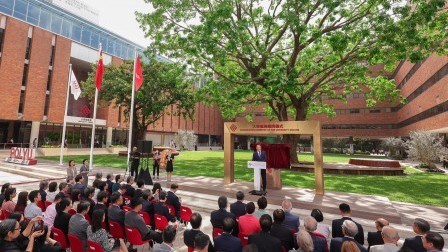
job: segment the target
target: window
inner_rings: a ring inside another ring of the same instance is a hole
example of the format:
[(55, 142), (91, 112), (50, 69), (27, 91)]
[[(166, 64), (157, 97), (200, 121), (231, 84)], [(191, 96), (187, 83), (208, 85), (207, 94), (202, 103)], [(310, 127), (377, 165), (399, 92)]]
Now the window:
[[(26, 16), (28, 3), (26, 1), (22, 0), (16, 0), (15, 2), (13, 16), (19, 19), (26, 20)], [(10, 2), (14, 2), (12, 1), (10, 1), (6, 0), (6, 1)]]
[(86, 45), (90, 46), (91, 36), (91, 31), (87, 29), (84, 26), (82, 30), (82, 35), (81, 42), (85, 44)]
[(62, 30), (61, 35), (69, 38), (71, 35), (71, 22), (68, 22), (70, 21), (64, 19), (62, 23)]
[(0, 56), (1, 58), (2, 49), (3, 45), (4, 37), (5, 30), (1, 28), (0, 29)]
[(50, 91), (51, 87), (52, 74), (52, 70), (49, 70), (48, 73), (47, 82), (47, 86), (46, 90), (49, 91)]
[(350, 114), (359, 113), (360, 113), (360, 110), (358, 109), (350, 109)]
[(72, 25), (72, 31), (71, 38), (76, 41), (79, 42), (81, 41), (81, 27), (79, 25), (73, 24)]
[(26, 50), (25, 59), (28, 60), (30, 59), (31, 49), (32, 38), (30, 38), (28, 37)]
[(53, 44), (51, 52), (50, 61), (49, 65), (52, 66), (53, 66), (54, 62), (55, 52), (55, 47)]
[(28, 64), (24, 64), (24, 67), (22, 81), (22, 86), (26, 86), (27, 82), (28, 68)]
[(90, 38), (91, 38), (90, 44), (92, 46), (90, 47), (97, 48), (99, 47), (99, 35), (94, 33), (93, 31)]
[(20, 100), (19, 104), (18, 113), (20, 114), (24, 113), (23, 112), (25, 97), (25, 90), (21, 90)]
[(11, 15), (13, 10), (14, 5), (14, 1), (6, 0), (0, 0), (0, 12), (4, 12), (6, 14)]
[(34, 4), (29, 4), (28, 7), (27, 20), (30, 24), (31, 23), (35, 25), (39, 25), (38, 24), (40, 12), (40, 8), (36, 6), (32, 5)]
[(62, 19), (61, 17), (56, 15), (52, 15), (51, 27), (51, 31), (55, 33), (59, 34), (61, 33)]
[(39, 26), (44, 29), (49, 30), (50, 30), (51, 24), (51, 14), (49, 12), (42, 10), (40, 15)]
[(104, 51), (107, 51), (109, 53), (114, 54), (115, 41), (111, 40), (108, 40), (108, 44), (107, 49), (105, 44), (103, 44), (103, 46), (106, 50)]
[(48, 94), (46, 94), (46, 97), (44, 111), (44, 116), (47, 116), (48, 114), (49, 107), (50, 101), (50, 95)]
[(381, 109), (370, 109), (370, 113), (380, 113), (381, 111)]

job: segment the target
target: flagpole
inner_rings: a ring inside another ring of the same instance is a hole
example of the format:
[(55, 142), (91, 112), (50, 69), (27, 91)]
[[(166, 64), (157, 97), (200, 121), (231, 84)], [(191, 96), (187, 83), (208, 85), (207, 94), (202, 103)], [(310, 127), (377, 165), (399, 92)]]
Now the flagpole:
[(66, 126), (66, 119), (68, 110), (69, 94), (71, 79), (72, 73), (71, 75), (72, 68), (72, 64), (69, 64), (69, 76), (67, 84), (67, 89), (66, 100), (64, 116), (63, 123), (63, 127), (61, 144), (60, 153), (60, 165), (63, 165), (63, 155), (65, 144)]
[(135, 78), (136, 70), (135, 72), (136, 66), (137, 52), (135, 48), (134, 55), (134, 64), (133, 77), (132, 88), (131, 103), (130, 120), (129, 127), (128, 146), (127, 166), (127, 170), (125, 174), (128, 172), (129, 172), (130, 164), (130, 156), (132, 145), (131, 147), (132, 141), (133, 122), (134, 112), (134, 108), (135, 88)]
[[(89, 167), (90, 173), (93, 169), (93, 154), (95, 137), (96, 121), (97, 106), (98, 96), (98, 89), (99, 88), (95, 87), (95, 91), (94, 108), (93, 116), (92, 129), (91, 137), (90, 152), (89, 163)], [(102, 50), (102, 46), (100, 43), (100, 53)]]

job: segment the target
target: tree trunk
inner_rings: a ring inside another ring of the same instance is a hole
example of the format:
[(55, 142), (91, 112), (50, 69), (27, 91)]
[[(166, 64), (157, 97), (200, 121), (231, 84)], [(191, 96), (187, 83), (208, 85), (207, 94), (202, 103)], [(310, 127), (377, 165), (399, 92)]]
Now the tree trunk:
[(292, 134), (285, 134), (284, 137), (284, 142), (290, 145), (290, 162), (293, 163), (297, 163), (299, 162), (297, 153), (296, 149), (300, 138), (300, 135)]

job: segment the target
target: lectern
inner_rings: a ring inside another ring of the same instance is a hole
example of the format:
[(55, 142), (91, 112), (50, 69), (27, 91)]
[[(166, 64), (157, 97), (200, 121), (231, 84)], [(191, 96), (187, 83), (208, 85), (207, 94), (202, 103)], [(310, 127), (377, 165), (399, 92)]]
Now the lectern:
[(262, 195), (265, 193), (260, 190), (260, 183), (261, 171), (262, 169), (266, 169), (266, 162), (254, 161), (248, 161), (247, 166), (249, 168), (254, 170), (254, 189), (251, 193), (250, 191), (251, 194)]

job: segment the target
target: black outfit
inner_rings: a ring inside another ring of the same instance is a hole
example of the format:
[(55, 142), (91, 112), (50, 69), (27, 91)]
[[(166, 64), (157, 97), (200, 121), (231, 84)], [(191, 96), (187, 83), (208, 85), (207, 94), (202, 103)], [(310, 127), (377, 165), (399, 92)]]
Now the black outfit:
[(167, 195), (166, 202), (174, 207), (175, 211), (176, 218), (180, 219), (180, 212), (181, 204), (177, 195), (171, 191), (168, 191)]
[(111, 205), (108, 209), (108, 220), (111, 221), (117, 222), (122, 225), (123, 229), (124, 227), (124, 218), (125, 214), (123, 210), (119, 207), (115, 205)]
[(411, 238), (406, 238), (403, 244), (402, 248), (405, 249), (405, 248), (413, 250), (415, 252), (424, 252), (427, 250), (423, 247), (422, 238), (421, 236), (416, 236)]
[(108, 189), (107, 189), (109, 193), (110, 196), (112, 193), (112, 188), (114, 184), (114, 182), (110, 180), (106, 180), (106, 184), (108, 185)]
[(274, 237), (267, 232), (265, 232), (261, 231), (260, 233), (252, 235), (249, 236), (248, 243), (250, 244), (254, 244), (257, 246), (258, 252), (282, 252), (282, 244), (280, 240), (278, 238)]
[(57, 214), (55, 218), (53, 226), (56, 228), (60, 229), (65, 235), (67, 239), (67, 242), (69, 242), (68, 239), (68, 232), (70, 217), (71, 219), (72, 215), (68, 213), (62, 212)]
[(155, 229), (155, 225), (154, 212), (155, 214), (154, 208), (154, 204), (150, 201), (144, 201), (142, 205), (142, 211), (144, 211), (148, 213), (150, 218), (152, 228)]
[(364, 243), (364, 234), (362, 226), (358, 223), (354, 221), (349, 217), (342, 217), (344, 218), (333, 220), (332, 223), (332, 237), (335, 238), (340, 237), (344, 237), (343, 233), (342, 232), (342, 225), (345, 220), (350, 220), (354, 222), (357, 226), (358, 228), (358, 232), (355, 236), (354, 238), (359, 244), (363, 245)]
[(135, 189), (133, 194), (133, 198), (141, 198), (142, 196), (142, 189), (138, 188), (136, 189)]
[(357, 245), (361, 252), (367, 252), (367, 249), (352, 238), (348, 237), (339, 237), (331, 239), (330, 246), (330, 252), (340, 252), (342, 247), (342, 244), (346, 241), (355, 241), (356, 245)]
[[(196, 235), (201, 233), (204, 234), (203, 232), (199, 230), (190, 229), (184, 231), (184, 244), (188, 247), (194, 247), (194, 240), (196, 236)], [(214, 252), (215, 250), (213, 245), (210, 240), (208, 248), (208, 252)]]
[(159, 166), (160, 159), (160, 153), (154, 153), (153, 156), (153, 176), (155, 176), (157, 171), (157, 177), (159, 177), (159, 173), (160, 165)]
[(90, 204), (90, 206), (88, 214), (92, 219), (92, 213), (93, 215), (94, 208), (96, 204), (91, 198), (86, 198), (85, 200), (89, 202)]
[(172, 154), (168, 154), (166, 157), (167, 162), (166, 169), (167, 172), (173, 172), (173, 162), (174, 156)]
[(236, 202), (231, 204), (230, 207), (230, 212), (234, 214), (237, 219), (239, 217), (246, 214), (246, 204), (240, 201), (236, 201)]
[(131, 176), (134, 176), (134, 171), (135, 173), (135, 178), (138, 178), (138, 169), (140, 162), (141, 153), (137, 151), (131, 153)]
[(215, 249), (220, 252), (241, 252), (242, 250), (242, 244), (240, 239), (228, 233), (223, 233), (214, 239), (214, 241)]
[(211, 220), (211, 223), (214, 228), (222, 228), (223, 226), (223, 220), (227, 217), (229, 217), (235, 220), (235, 218), (234, 214), (231, 213), (226, 211), (225, 209), (220, 209), (212, 212), (210, 216)]
[(124, 195), (127, 196), (131, 197), (132, 199), (134, 196), (135, 188), (133, 187), (131, 186), (133, 185), (127, 184), (126, 185), (126, 191)]
[(20, 252), (25, 251), (28, 245), (29, 240), (21, 234), (20, 234), (17, 239), (13, 240), (15, 241), (10, 241), (0, 240), (0, 251), (7, 251)]
[(308, 232), (313, 240), (314, 250), (313, 252), (328, 252), (327, 241), (325, 238), (314, 235), (312, 232)]
[[(256, 150), (253, 154), (252, 162), (253, 161), (255, 161), (266, 162), (267, 158), (266, 156), (266, 152), (261, 150), (259, 154)], [(261, 169), (261, 173), (262, 183), (263, 191), (266, 191), (266, 169)]]
[(286, 251), (287, 251), (291, 250), (294, 246), (294, 238), (292, 230), (286, 226), (280, 223), (274, 223), (271, 228), (271, 233), (270, 231), (271, 236), (278, 238), (286, 249)]
[(39, 192), (41, 196), (41, 201), (45, 202), (46, 200), (46, 196), (47, 194), (45, 190), (41, 189), (40, 188)]
[(72, 190), (75, 190), (76, 189), (80, 191), (80, 195), (83, 196), (84, 196), (84, 191), (86, 187), (82, 184), (80, 183), (76, 183), (72, 188)]
[(104, 204), (99, 202), (93, 207), (93, 211), (98, 210), (103, 210), (105, 214), (105, 222), (108, 226), (108, 207)]
[(169, 209), (168, 208), (165, 204), (161, 202), (157, 202), (154, 206), (154, 213), (163, 216), (165, 216), (168, 221), (175, 222), (176, 220), (175, 216), (173, 216), (169, 213)]
[(383, 237), (382, 239), (381, 231), (377, 231), (375, 232), (368, 232), (367, 236), (368, 246), (368, 251), (370, 251), (370, 248), (371, 246), (380, 245), (384, 244)]

